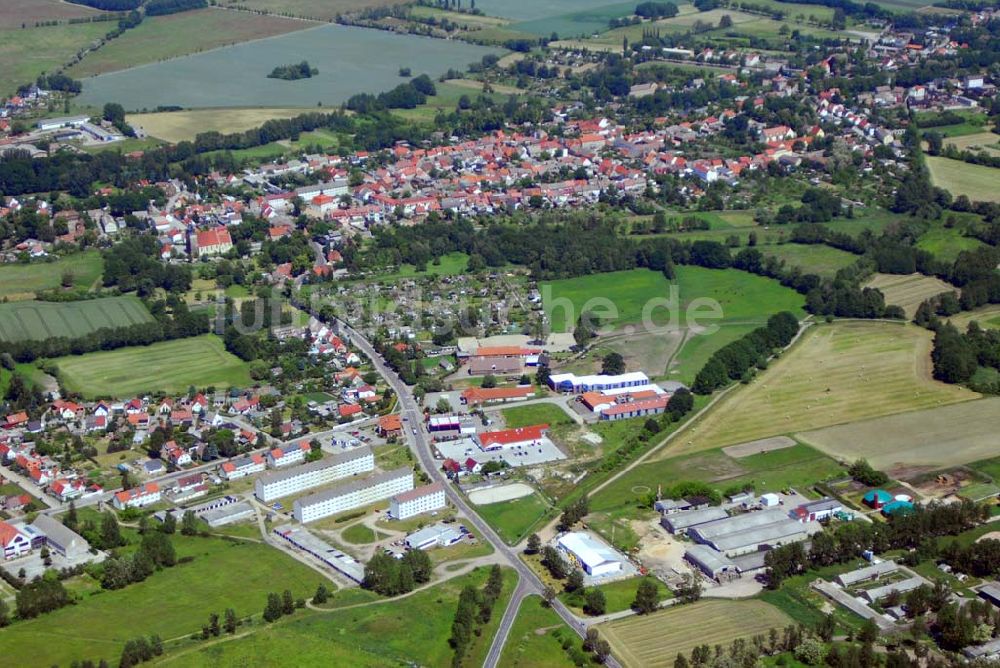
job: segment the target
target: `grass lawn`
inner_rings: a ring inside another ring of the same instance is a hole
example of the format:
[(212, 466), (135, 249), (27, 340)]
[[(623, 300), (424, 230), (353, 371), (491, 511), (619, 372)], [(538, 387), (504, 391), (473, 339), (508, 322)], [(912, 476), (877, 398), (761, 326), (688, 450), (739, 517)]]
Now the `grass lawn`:
[(506, 408), (501, 411), (507, 428), (516, 428), (546, 423), (552, 426), (571, 423), (572, 421), (563, 409), (558, 406), (547, 403), (541, 403), (532, 405), (510, 408)]
[(261, 126), (266, 120), (290, 118), (304, 113), (304, 109), (266, 108), (264, 109), (202, 109), (127, 115), (127, 120), (132, 126), (143, 128), (149, 135), (170, 142), (193, 140), (196, 134), (204, 132), (215, 131), (225, 134), (242, 131)]
[(376, 276), (380, 280), (395, 280), (423, 276), (456, 275), (464, 272), (468, 262), (468, 256), (460, 252), (452, 252), (441, 257), (439, 263), (430, 262), (423, 271), (418, 271), (414, 265), (408, 264), (403, 264), (394, 271)]
[[(263, 627), (246, 636), (223, 640), (207, 646), (193, 645), (193, 650), (168, 657), (162, 664), (187, 668), (223, 668), (241, 666), (286, 666), (290, 668), (340, 666), (390, 666), (405, 665), (443, 666), (451, 664), (453, 653), (448, 641), (460, 591), (465, 584), (481, 588), (487, 577), (488, 569), (481, 569), (404, 598), (348, 609), (319, 612), (303, 611)], [(511, 571), (506, 570), (504, 592), (497, 602), (491, 620), (469, 653), (468, 665), (479, 665), (512, 591), (514, 579)]]
[(34, 298), (35, 292), (60, 287), (63, 274), (68, 271), (73, 274), (73, 288), (89, 289), (100, 277), (103, 270), (103, 261), (98, 250), (77, 253), (60, 258), (52, 262), (34, 262), (27, 264), (0, 264), (0, 299), (5, 298), (12, 300)]
[(876, 273), (868, 283), (866, 287), (874, 287), (879, 289), (885, 297), (886, 304), (898, 305), (903, 308), (908, 317), (912, 317), (921, 303), (931, 297), (949, 291), (958, 291), (955, 287), (937, 278), (920, 274), (902, 275), (884, 274)]
[(897, 467), (925, 467), (937, 468), (969, 463), (991, 457), (997, 452), (995, 434), (1000, 433), (1000, 398), (990, 397), (984, 399), (931, 408), (920, 411), (855, 422), (799, 434), (799, 438), (832, 455), (849, 459), (865, 457), (877, 468), (890, 469)]
[(816, 482), (843, 474), (844, 469), (828, 456), (810, 447), (799, 444), (791, 447), (739, 458), (730, 457), (720, 448), (681, 456), (657, 459), (639, 465), (593, 496), (591, 500), (591, 510), (595, 512), (608, 512), (635, 507), (660, 485), (669, 486), (681, 481), (705, 482), (721, 492), (753, 484), (757, 493), (778, 492), (791, 487), (805, 493)]
[(76, 79), (129, 68), (215, 48), (286, 33), (311, 27), (311, 23), (274, 16), (264, 16), (243, 12), (223, 11), (212, 7), (201, 10), (182, 12), (170, 15), (145, 18), (140, 25), (106, 44), (69, 69), (68, 73)]
[(558, 615), (537, 596), (528, 596), (522, 603), (511, 629), (500, 660), (500, 665), (512, 668), (570, 668), (575, 665), (566, 651), (562, 649), (561, 638), (570, 638), (577, 644), (582, 643), (573, 631), (569, 629)]
[(498, 534), (504, 541), (511, 545), (517, 544), (530, 533), (538, 521), (546, 513), (548, 506), (536, 492), (531, 495), (508, 501), (475, 506), (476, 511)]
[(80, 337), (105, 327), (117, 327), (153, 321), (152, 316), (141, 301), (134, 296), (120, 296), (73, 302), (57, 302), (25, 301), (0, 304), (0, 341), (16, 341), (39, 340), (54, 337)]
[(962, 230), (955, 228), (946, 228), (942, 226), (935, 226), (921, 235), (917, 243), (917, 247), (932, 253), (937, 258), (946, 262), (953, 262), (960, 252), (975, 250), (986, 245), (981, 241), (973, 237), (964, 235)]
[(785, 261), (787, 266), (800, 267), (805, 272), (831, 278), (840, 270), (856, 262), (859, 256), (821, 244), (803, 244), (790, 243), (786, 244), (758, 247), (764, 255), (776, 257)]
[(346, 542), (352, 544), (371, 544), (387, 536), (384, 534), (378, 533), (369, 527), (362, 523), (357, 523), (344, 530), (341, 534), (341, 538)]
[(717, 350), (749, 333), (760, 325), (722, 325), (714, 334), (700, 334), (689, 332), (681, 348), (673, 359), (668, 372), (667, 377), (672, 380), (678, 380), (690, 384), (700, 370), (708, 360)]
[[(645, 579), (655, 584), (659, 593), (659, 600), (664, 600), (673, 597), (665, 583), (654, 577), (636, 577), (597, 586), (606, 596), (606, 612), (611, 613), (628, 610), (634, 600), (637, 589), (641, 581)], [(562, 592), (557, 597), (579, 615), (583, 616), (583, 609), (585, 602), (585, 592), (581, 590), (573, 593)]]
[[(66, 62), (80, 50), (89, 46), (113, 28), (113, 23), (98, 22), (94, 23), (67, 24), (33, 28), (0, 30), (0, 98), (14, 93), (19, 85), (34, 82), (42, 72), (51, 72)], [(0, 13), (6, 13), (1, 8)]]
[(171, 537), (179, 558), (194, 557), (193, 561), (156, 573), (145, 581), (120, 590), (106, 591), (87, 597), (77, 604), (7, 628), (0, 635), (0, 653), (10, 665), (69, 665), (71, 661), (86, 657), (96, 662), (100, 657), (116, 663), (125, 641), (140, 635), (158, 634), (166, 640), (198, 631), (212, 612), (222, 614), (226, 607), (234, 607), (238, 616), (259, 615), (265, 605), (267, 593), (290, 589), (295, 597), (309, 597), (324, 579), (314, 571), (267, 545), (242, 541), (231, 542), (220, 539), (182, 536), (178, 533)]
[(927, 156), (926, 161), (934, 185), (944, 188), (956, 196), (965, 194), (973, 201), (981, 201), (1000, 202), (1000, 190), (996, 187), (1000, 179), (1000, 170), (991, 167), (971, 164), (960, 161), (942, 157)]
[(611, 644), (614, 654), (628, 667), (673, 666), (677, 653), (689, 655), (692, 649), (703, 644), (713, 647), (718, 644), (726, 648), (735, 638), (750, 638), (758, 634), (766, 635), (772, 627), (780, 630), (794, 621), (779, 609), (764, 602), (755, 600), (737, 601), (703, 600), (693, 604), (680, 606), (640, 617), (636, 616), (598, 626), (599, 631)]
[(554, 332), (571, 331), (580, 313), (588, 309), (601, 318), (604, 324), (618, 327), (643, 322), (643, 309), (650, 305), (657, 305), (650, 311), (651, 323), (665, 326), (673, 315), (678, 326), (696, 320), (703, 325), (716, 324), (720, 321), (704, 316), (708, 310), (698, 307), (707, 300), (715, 301), (722, 309), (722, 321), (750, 323), (763, 323), (769, 315), (785, 309), (802, 314), (803, 299), (800, 295), (772, 280), (737, 270), (717, 270), (691, 266), (677, 266), (674, 283), (678, 289), (678, 305), (658, 305), (653, 300), (670, 298), (670, 283), (661, 273), (644, 269), (597, 274), (541, 284), (545, 310)]
[(17, 363), (13, 372), (0, 368), (0, 397), (6, 392), (11, 378), (14, 372), (19, 374), (22, 378), (35, 385), (40, 386), (45, 385), (46, 375), (44, 372), (32, 363)]
[(191, 338), (156, 343), (149, 346), (124, 348), (117, 350), (54, 359), (59, 369), (60, 377), (66, 388), (88, 397), (105, 396), (128, 396), (147, 391), (184, 392), (189, 386), (227, 388), (231, 386), (246, 387), (252, 383), (246, 363), (225, 350), (222, 340), (214, 335), (208, 334)]
[(972, 399), (979, 395), (959, 386), (949, 385), (933, 380), (930, 357), (931, 333), (913, 325), (859, 322), (841, 322), (828, 325), (813, 326), (793, 348), (747, 385), (735, 388), (706, 415), (693, 423), (670, 450), (671, 455), (700, 451), (775, 435), (804, 431), (874, 417), (933, 407)]

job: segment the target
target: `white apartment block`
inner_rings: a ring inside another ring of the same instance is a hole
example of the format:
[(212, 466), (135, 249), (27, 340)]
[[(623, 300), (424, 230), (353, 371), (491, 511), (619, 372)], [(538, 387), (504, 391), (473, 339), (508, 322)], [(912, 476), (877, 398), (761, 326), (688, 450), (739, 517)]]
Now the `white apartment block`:
[(403, 467), (396, 470), (377, 474), (361, 479), (353, 480), (324, 491), (297, 499), (293, 505), (294, 518), (303, 524), (380, 501), (413, 489), (413, 473), (411, 467)]
[(316, 461), (285, 471), (276, 472), (258, 477), (255, 482), (255, 495), (261, 502), (267, 502), (294, 494), (344, 478), (361, 473), (374, 471), (374, 457), (370, 448), (365, 446)]
[(392, 518), (402, 520), (424, 513), (435, 511), (446, 507), (446, 498), (444, 486), (439, 481), (429, 485), (419, 487), (395, 496), (390, 499), (390, 514)]

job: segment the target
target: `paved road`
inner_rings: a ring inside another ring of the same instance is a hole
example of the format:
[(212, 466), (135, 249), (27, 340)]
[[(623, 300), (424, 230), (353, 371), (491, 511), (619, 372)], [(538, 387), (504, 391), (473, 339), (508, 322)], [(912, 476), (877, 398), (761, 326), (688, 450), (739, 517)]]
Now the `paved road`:
[[(388, 367), (369, 341), (362, 335), (345, 323), (338, 320), (335, 324), (341, 335), (349, 338), (352, 343), (370, 358), (375, 369), (387, 382), (399, 397), (399, 407), (404, 420), (404, 433), (420, 464), (434, 480), (443, 482), (449, 499), (468, 519), (481, 538), (491, 543), (495, 550), (519, 576), (517, 585), (502, 619), (484, 664), (485, 668), (493, 668), (498, 665), (501, 653), (522, 601), (526, 596), (534, 594), (541, 595), (544, 587), (539, 578), (472, 508), (450, 482), (436, 463), (431, 453), (431, 447), (422, 428), (422, 412), (407, 387), (393, 370)], [(553, 604), (553, 608), (568, 625), (579, 635), (584, 636), (586, 625), (557, 600)], [(613, 658), (609, 658), (607, 665), (619, 666)]]

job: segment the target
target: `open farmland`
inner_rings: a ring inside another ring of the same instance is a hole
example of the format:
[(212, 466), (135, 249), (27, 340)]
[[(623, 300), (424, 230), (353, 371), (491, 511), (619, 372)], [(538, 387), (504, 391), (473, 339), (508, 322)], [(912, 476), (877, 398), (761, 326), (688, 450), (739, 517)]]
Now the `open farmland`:
[[(480, 569), (411, 595), (392, 600), (384, 599), (374, 604), (350, 609), (333, 609), (326, 611), (303, 610), (248, 634), (240, 634), (210, 645), (198, 644), (191, 649), (168, 657), (160, 664), (182, 668), (213, 668), (247, 666), (393, 666), (405, 665), (442, 666), (450, 664), (454, 652), (448, 641), (460, 590), (467, 584), (481, 589), (489, 569)], [(484, 626), (482, 636), (474, 638), (468, 654), (468, 665), (481, 665), (513, 588), (512, 574), (508, 569), (504, 575), (504, 588), (489, 623)], [(362, 590), (353, 589), (344, 591), (345, 596)], [(260, 591), (268, 591), (274, 588), (266, 585)], [(335, 604), (340, 597), (336, 593), (332, 599)]]
[[(114, 23), (96, 22), (97, 23), (64, 24), (34, 28), (0, 30), (0, 98), (15, 92), (17, 86), (35, 81), (40, 74), (52, 71), (65, 63), (79, 51), (95, 43), (113, 27)], [(0, 9), (0, 15), (6, 14), (6, 10)]]
[(961, 150), (969, 150), (975, 152), (983, 150), (993, 155), (1000, 155), (1000, 135), (990, 132), (976, 132), (976, 133), (951, 137), (947, 138), (944, 143), (952, 145)]
[(406, 0), (225, 0), (221, 0), (219, 4), (223, 6), (233, 6), (266, 12), (272, 15), (281, 15), (311, 19), (319, 21), (328, 21), (343, 13), (354, 12), (366, 9), (404, 4)]
[(838, 322), (833, 324), (812, 326), (793, 348), (747, 385), (736, 387), (709, 412), (690, 426), (661, 456), (669, 457), (772, 436), (810, 430), (880, 416), (934, 407), (973, 399), (980, 395), (964, 388), (935, 381), (932, 377), (930, 355), (932, 333), (913, 325), (863, 322)]
[[(102, 658), (116, 664), (125, 641), (141, 635), (158, 634), (163, 640), (198, 632), (212, 612), (221, 614), (227, 607), (233, 607), (239, 616), (260, 615), (268, 592), (290, 589), (295, 597), (309, 597), (324, 578), (277, 549), (260, 543), (182, 536), (178, 532), (172, 539), (179, 562), (176, 566), (154, 573), (146, 581), (113, 591), (98, 590), (77, 603), (34, 619), (11, 625), (0, 634), (0, 653), (6, 666), (66, 665), (83, 657), (97, 661)], [(180, 561), (186, 557), (194, 558), (188, 564)]]
[(221, 389), (232, 386), (247, 387), (251, 381), (246, 364), (225, 350), (222, 340), (211, 334), (197, 337), (156, 343), (146, 347), (133, 347), (55, 359), (60, 378), (67, 389), (88, 396), (127, 396), (154, 390), (169, 393), (184, 391), (192, 385), (199, 387), (215, 386)]
[(954, 262), (961, 251), (969, 251), (984, 247), (985, 243), (974, 237), (965, 235), (963, 230), (958, 227), (947, 228), (942, 225), (938, 225), (929, 229), (920, 236), (917, 243), (917, 247), (932, 253), (937, 259), (947, 262)]
[(920, 304), (929, 298), (948, 291), (958, 291), (955, 287), (937, 278), (918, 274), (904, 275), (882, 274), (876, 273), (866, 286), (877, 288), (884, 294), (886, 305), (897, 305), (903, 308), (908, 317), (912, 318)]
[[(643, 322), (643, 308), (659, 299), (664, 300), (670, 297), (669, 281), (659, 272), (643, 269), (613, 272), (556, 281), (542, 285), (545, 310), (551, 320), (552, 330), (556, 332), (571, 331), (577, 319), (589, 300), (597, 298), (591, 305), (599, 316), (604, 309), (601, 304), (612, 303), (618, 315), (605, 324), (616, 327)], [(675, 283), (678, 288), (678, 313), (674, 313), (678, 326), (687, 324), (686, 312), (692, 303), (703, 304), (705, 300), (715, 301), (722, 309), (722, 322), (763, 323), (771, 314), (784, 310), (801, 313), (803, 298), (794, 291), (770, 279), (735, 270), (719, 270), (690, 266), (677, 266)], [(672, 313), (663, 305), (652, 311), (652, 320), (657, 325), (667, 325)], [(718, 320), (696, 317), (707, 311), (699, 309), (695, 318), (703, 327), (715, 324)]]
[(183, 12), (165, 16), (147, 18), (138, 26), (106, 44), (67, 71), (70, 75), (79, 78), (120, 70), (184, 55), (282, 34), (310, 27), (312, 23), (283, 18), (209, 8), (201, 10)]
[(926, 156), (926, 160), (934, 185), (946, 189), (954, 196), (965, 195), (974, 201), (981, 201), (1000, 202), (1000, 190), (996, 187), (1000, 179), (1000, 169), (979, 165), (975, 165), (952, 159), (941, 157)]
[(997, 450), (996, 436), (1000, 431), (1000, 398), (992, 397), (963, 403), (846, 424), (798, 434), (799, 438), (832, 456), (848, 460), (864, 457), (876, 468), (891, 469), (910, 466), (940, 468), (964, 464), (994, 456)]
[(84, 6), (58, 0), (4, 0), (0, 5), (0, 29), (30, 27), (39, 22), (64, 21), (101, 15), (103, 12)]
[(134, 127), (141, 128), (149, 135), (170, 142), (193, 140), (198, 133), (215, 131), (225, 134), (243, 131), (260, 126), (267, 120), (289, 118), (302, 114), (302, 109), (265, 108), (261, 109), (240, 109), (219, 109), (185, 110), (173, 112), (160, 112), (127, 115), (127, 121)]
[(0, 341), (14, 341), (37, 340), (55, 337), (80, 337), (101, 328), (126, 326), (152, 321), (152, 317), (140, 300), (131, 296), (96, 299), (76, 302), (48, 302), (28, 301), (0, 304)]
[(750, 638), (758, 634), (766, 635), (771, 628), (781, 629), (793, 621), (777, 608), (761, 601), (737, 601), (703, 600), (690, 605), (679, 606), (644, 616), (636, 616), (597, 627), (611, 644), (616, 657), (622, 658), (624, 666), (650, 668), (658, 666), (673, 666), (678, 653), (689, 655), (692, 649), (703, 644), (713, 647), (718, 644), (726, 647), (736, 638)]
[(30, 299), (34, 297), (36, 292), (59, 287), (64, 273), (68, 271), (72, 274), (74, 288), (89, 289), (100, 277), (104, 266), (99, 251), (85, 251), (60, 258), (52, 262), (35, 262), (27, 264), (0, 264), (0, 299), (5, 298), (9, 300)]
[(789, 243), (780, 245), (762, 246), (757, 247), (764, 255), (776, 257), (785, 261), (787, 266), (799, 267), (805, 272), (832, 278), (839, 270), (851, 265), (858, 259), (856, 255), (821, 244), (804, 244)]
[(993, 305), (985, 306), (975, 310), (962, 312), (948, 318), (951, 322), (964, 331), (972, 321), (976, 322), (983, 328), (987, 328), (1000, 329), (1000, 305)]

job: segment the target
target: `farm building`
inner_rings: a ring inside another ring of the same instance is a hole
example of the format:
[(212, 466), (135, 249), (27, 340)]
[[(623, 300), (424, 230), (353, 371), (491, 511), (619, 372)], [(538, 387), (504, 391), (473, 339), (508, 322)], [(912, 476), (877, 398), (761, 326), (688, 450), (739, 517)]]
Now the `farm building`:
[(623, 569), (623, 557), (611, 548), (596, 540), (586, 532), (571, 532), (560, 537), (557, 542), (558, 546), (567, 556), (571, 564), (577, 565), (587, 574), (593, 577), (600, 577), (620, 573)]
[(688, 529), (688, 535), (697, 542), (708, 545), (730, 557), (733, 557), (806, 539), (809, 534), (808, 528), (802, 523), (789, 519), (785, 513), (778, 509), (774, 509), (738, 515), (697, 525)]
[(832, 518), (836, 513), (843, 510), (843, 506), (839, 501), (829, 498), (825, 498), (820, 500), (806, 503), (801, 505), (790, 511), (789, 516), (794, 520), (800, 522), (821, 521)]
[(669, 514), (661, 518), (661, 525), (671, 533), (677, 535), (682, 535), (692, 528), (710, 522), (728, 518), (727, 512), (720, 507), (709, 507), (698, 510), (692, 510)]
[(463, 391), (460, 396), (461, 402), (466, 405), (473, 406), (492, 403), (505, 403), (526, 400), (535, 395), (535, 389), (530, 386), (511, 388), (469, 388)]
[(445, 490), (442, 483), (437, 482), (429, 485), (422, 486), (392, 497), (390, 501), (390, 508), (389, 513), (392, 518), (401, 520), (424, 513), (439, 510), (446, 506)]
[(409, 467), (402, 467), (398, 469), (350, 481), (321, 492), (297, 499), (292, 506), (295, 519), (301, 523), (305, 523), (378, 502), (413, 489), (413, 470)]
[(894, 573), (899, 569), (894, 561), (889, 560), (880, 562), (876, 564), (841, 574), (836, 577), (836, 582), (843, 587), (847, 587), (871, 580), (875, 580), (885, 575)]
[(994, 581), (982, 586), (978, 591), (978, 595), (985, 600), (989, 602), (996, 607), (1000, 607), (1000, 584)]
[(600, 420), (618, 420), (660, 414), (665, 412), (668, 401), (668, 397), (664, 395), (646, 399), (625, 401), (616, 403), (600, 411)]
[(705, 545), (695, 545), (688, 548), (685, 552), (685, 559), (709, 577), (716, 580), (730, 579), (738, 575), (738, 570), (736, 564), (726, 556)]
[(899, 500), (894, 500), (882, 506), (881, 511), (884, 516), (888, 516), (893, 514), (912, 511), (915, 505), (911, 501)]
[(468, 375), (477, 375), (498, 374), (503, 375), (520, 374), (523, 370), (523, 365), (521, 359), (516, 357), (474, 357), (469, 360), (467, 368)]
[(255, 495), (260, 501), (267, 502), (354, 475), (374, 470), (374, 455), (369, 447), (361, 447), (285, 471), (275, 472), (259, 477), (255, 482)]
[(866, 590), (861, 594), (871, 603), (875, 603), (889, 595), (893, 592), (898, 592), (904, 594), (925, 584), (927, 581), (920, 577), (914, 576), (901, 581)]
[(578, 376), (572, 373), (556, 374), (549, 375), (548, 385), (555, 391), (573, 393), (580, 393), (592, 391), (605, 391), (626, 388), (632, 388), (650, 385), (650, 379), (643, 372), (630, 372), (619, 375), (592, 375)]

